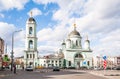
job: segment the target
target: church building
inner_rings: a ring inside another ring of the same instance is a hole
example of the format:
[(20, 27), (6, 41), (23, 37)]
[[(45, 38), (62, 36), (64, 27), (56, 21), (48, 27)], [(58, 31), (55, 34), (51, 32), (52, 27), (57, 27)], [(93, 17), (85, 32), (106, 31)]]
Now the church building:
[(87, 36), (86, 40), (84, 42), (84, 46), (82, 46), (82, 38), (80, 34), (77, 30), (76, 28), (76, 24), (74, 24), (74, 28), (72, 32), (69, 33), (66, 39), (62, 42), (61, 47), (62, 47), (58, 52), (51, 55), (49, 55), (42, 57), (38, 56), (37, 44), (36, 27), (36, 22), (34, 18), (33, 19), (32, 14), (31, 12), (31, 17), (27, 20), (26, 25), (26, 37), (24, 55), (24, 63), (25, 67), (31, 65), (35, 68), (35, 67), (39, 66), (48, 67), (58, 66), (62, 68), (65, 67), (69, 68), (70, 67), (78, 68), (82, 67), (86, 67), (89, 68), (93, 66), (92, 55), (92, 51), (90, 47), (90, 41), (89, 41)]
[(63, 66), (68, 67), (72, 67), (79, 68), (84, 66), (85, 67), (89, 68), (93, 66), (92, 59), (92, 51), (90, 47), (90, 41), (88, 40), (88, 36), (84, 42), (84, 47), (83, 47), (81, 42), (82, 40), (82, 38), (80, 34), (76, 29), (76, 24), (74, 24), (74, 28), (72, 32), (69, 33), (67, 38), (63, 41), (62, 46), (62, 52), (64, 55), (64, 59), (63, 63), (64, 62)]

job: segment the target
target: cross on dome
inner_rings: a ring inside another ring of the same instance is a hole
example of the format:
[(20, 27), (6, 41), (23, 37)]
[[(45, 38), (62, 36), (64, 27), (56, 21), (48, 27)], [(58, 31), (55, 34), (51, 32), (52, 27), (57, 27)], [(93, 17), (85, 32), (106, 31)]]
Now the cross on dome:
[(33, 14), (33, 13), (31, 10), (30, 15), (31, 18)]

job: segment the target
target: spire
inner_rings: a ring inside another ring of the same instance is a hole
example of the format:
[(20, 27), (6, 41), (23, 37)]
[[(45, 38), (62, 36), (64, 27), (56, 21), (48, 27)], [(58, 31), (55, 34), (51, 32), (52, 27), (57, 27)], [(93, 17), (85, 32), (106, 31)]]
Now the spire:
[(88, 35), (86, 35), (86, 42), (90, 42), (88, 38)]
[(31, 18), (33, 14), (31, 10), (30, 15)]
[(88, 40), (88, 35), (86, 35), (86, 39)]
[(74, 17), (74, 22), (73, 27), (74, 25), (74, 30), (76, 30), (76, 26), (75, 19)]

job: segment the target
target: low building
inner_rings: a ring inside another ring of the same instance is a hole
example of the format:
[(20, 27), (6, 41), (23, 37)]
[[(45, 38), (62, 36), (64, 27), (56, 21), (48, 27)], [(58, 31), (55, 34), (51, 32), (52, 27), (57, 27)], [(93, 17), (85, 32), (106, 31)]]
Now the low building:
[(2, 56), (4, 53), (4, 41), (1, 37), (0, 40), (0, 69), (2, 66)]
[(24, 57), (22, 56), (20, 57), (15, 57), (14, 62), (15, 63), (17, 68), (19, 69), (24, 67)]
[[(113, 67), (120, 66), (120, 56), (106, 56), (106, 58), (107, 64), (106, 62), (107, 66), (106, 64), (107, 67), (105, 68), (111, 68), (112, 70)], [(103, 64), (104, 60), (102, 56), (96, 56), (94, 59), (94, 67), (101, 68), (103, 68)]]
[(61, 67), (63, 67), (63, 61), (62, 57), (55, 56), (54, 54), (50, 55), (49, 55), (42, 57), (39, 58), (39, 65), (37, 66), (41, 66), (46, 68), (50, 67), (48, 68), (56, 66)]

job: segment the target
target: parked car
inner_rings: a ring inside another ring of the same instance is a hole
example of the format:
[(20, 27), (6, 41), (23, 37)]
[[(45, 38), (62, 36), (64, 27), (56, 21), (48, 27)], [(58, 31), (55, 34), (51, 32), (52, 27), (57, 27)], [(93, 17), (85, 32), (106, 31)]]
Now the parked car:
[(114, 67), (114, 70), (120, 70), (120, 66), (116, 66), (118, 67)]
[(58, 67), (53, 67), (53, 71), (60, 71), (60, 68)]
[(28, 71), (33, 71), (33, 67), (31, 66), (27, 66), (25, 70)]

